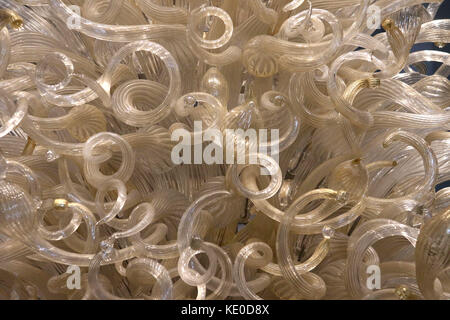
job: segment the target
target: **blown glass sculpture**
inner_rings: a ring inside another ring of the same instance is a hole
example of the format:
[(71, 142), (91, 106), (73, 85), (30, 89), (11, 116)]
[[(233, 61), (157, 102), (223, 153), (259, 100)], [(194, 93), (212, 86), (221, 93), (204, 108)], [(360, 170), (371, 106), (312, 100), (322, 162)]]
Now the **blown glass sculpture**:
[[(450, 40), (450, 19), (434, 19), (443, 0), (20, 0), (0, 0), (0, 299), (450, 299), (450, 187), (436, 187), (450, 179), (450, 55), (442, 50)], [(431, 43), (429, 50), (417, 50), (418, 44)]]

